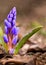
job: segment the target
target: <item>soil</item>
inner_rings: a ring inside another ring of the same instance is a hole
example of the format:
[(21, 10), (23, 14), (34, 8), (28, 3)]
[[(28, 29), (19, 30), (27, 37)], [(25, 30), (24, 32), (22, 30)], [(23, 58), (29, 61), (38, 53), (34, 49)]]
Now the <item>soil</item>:
[(46, 63), (46, 52), (42, 53), (44, 52), (39, 52), (33, 53), (35, 52), (29, 52), (31, 53), (23, 56), (18, 55), (14, 56), (11, 57), (10, 55), (9, 57), (7, 56), (9, 58), (6, 58), (6, 56), (1, 59), (0, 62), (0, 64), (9, 65), (45, 65)]
[[(40, 48), (32, 46), (33, 45), (35, 44), (31, 44), (32, 47), (29, 51), (28, 49), (26, 53), (21, 55), (22, 54), (14, 55), (6, 54), (2, 48), (1, 47), (0, 51), (2, 51), (0, 54), (1, 55), (0, 58), (0, 65), (45, 65), (46, 63), (46, 52), (41, 49), (43, 48)], [(24, 48), (24, 47), (23, 46), (23, 48)], [(25, 52), (25, 51), (24, 50), (24, 52)]]

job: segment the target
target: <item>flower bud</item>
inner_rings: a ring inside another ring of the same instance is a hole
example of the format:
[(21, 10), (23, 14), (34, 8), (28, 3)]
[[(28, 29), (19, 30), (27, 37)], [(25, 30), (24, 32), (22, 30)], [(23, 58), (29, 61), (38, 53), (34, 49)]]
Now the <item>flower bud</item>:
[(10, 18), (14, 17), (13, 16), (12, 12), (10, 15), (9, 13)]
[(13, 36), (12, 43), (14, 45), (17, 43), (18, 37), (19, 36), (15, 36), (14, 38)]
[(13, 35), (17, 35), (19, 31), (19, 27), (14, 26), (11, 31), (11, 32)]
[(12, 27), (15, 25), (16, 21), (14, 19), (11, 23)]
[(13, 15), (16, 11), (16, 7), (15, 6), (12, 10)]
[(6, 18), (4, 22), (7, 27), (7, 28), (11, 28), (11, 23), (8, 22)]
[(9, 21), (11, 24), (12, 18), (9, 17), (8, 19), (8, 23)]
[(14, 20), (16, 20), (16, 16), (14, 16)]
[(4, 34), (3, 38), (5, 43), (8, 43), (8, 39), (6, 34)]
[(16, 16), (17, 12), (16, 13), (15, 11), (14, 16)]
[(5, 28), (5, 33), (8, 34), (8, 29), (6, 25)]
[(8, 13), (7, 19), (10, 17)]
[(13, 13), (12, 12), (12, 10), (11, 10), (9, 14)]
[(10, 49), (9, 53), (12, 54), (14, 53), (14, 49)]

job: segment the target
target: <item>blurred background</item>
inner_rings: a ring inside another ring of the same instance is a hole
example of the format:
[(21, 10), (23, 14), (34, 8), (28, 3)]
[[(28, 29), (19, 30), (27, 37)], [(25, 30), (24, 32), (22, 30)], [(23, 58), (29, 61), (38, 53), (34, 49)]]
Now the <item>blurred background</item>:
[(20, 31), (22, 35), (23, 34), (30, 32), (28, 31), (32, 31), (30, 30), (33, 29), (35, 27), (40, 26), (38, 25), (43, 25), (44, 26), (42, 30), (40, 31), (39, 35), (37, 34), (33, 36), (30, 40), (36, 43), (41, 43), (41, 46), (43, 42), (46, 46), (46, 0), (0, 0), (0, 25), (3, 29), (4, 27), (4, 20), (7, 16), (10, 10), (14, 7), (18, 8), (17, 9), (17, 22), (20, 27)]

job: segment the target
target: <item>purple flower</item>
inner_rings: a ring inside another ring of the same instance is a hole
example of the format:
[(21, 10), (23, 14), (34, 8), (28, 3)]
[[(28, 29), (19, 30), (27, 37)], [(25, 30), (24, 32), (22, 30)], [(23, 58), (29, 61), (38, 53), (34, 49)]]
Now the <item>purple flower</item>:
[(19, 27), (14, 26), (11, 31), (11, 32), (13, 35), (17, 35), (19, 31)]
[(19, 36), (15, 36), (14, 38), (13, 36), (12, 43), (14, 45), (17, 43), (18, 37)]
[(14, 20), (16, 20), (16, 16), (14, 16)]
[(14, 49), (10, 49), (9, 53), (12, 54), (14, 53)]
[(4, 22), (7, 27), (7, 28), (11, 28), (11, 23), (8, 22), (6, 18), (4, 21)]
[(5, 32), (7, 35), (9, 31), (8, 30), (7, 26), (5, 26)]
[[(12, 46), (13, 45), (15, 45), (16, 44), (18, 39), (19, 27), (16, 27), (16, 7), (14, 7), (10, 12), (7, 17), (8, 18), (4, 20), (5, 28), (5, 35), (3, 37), (5, 43), (8, 43), (9, 41), (8, 47), (10, 47), (9, 49), (9, 53), (12, 54), (13, 54), (14, 50)], [(11, 37), (11, 35), (12, 35), (12, 36)], [(9, 46), (9, 45), (10, 45), (11, 46)]]
[(15, 6), (12, 10), (13, 15), (16, 11), (16, 7)]
[(12, 22), (12, 18), (9, 17), (8, 20), (8, 22), (12, 23), (10, 22)]
[(8, 43), (8, 38), (6, 34), (4, 34), (3, 38), (5, 43)]
[(15, 20), (14, 19), (11, 23), (12, 27), (16, 24)]
[(7, 19), (10, 17), (8, 13)]
[(9, 14), (13, 13), (12, 12), (12, 10), (11, 10)]
[(14, 16), (16, 16), (17, 12), (16, 13), (15, 11)]
[(10, 12), (7, 17), (8, 22), (10, 22), (12, 26), (12, 28), (15, 24), (16, 20), (16, 7), (14, 7)]
[(11, 18), (13, 18), (13, 14), (12, 13), (8, 16)]

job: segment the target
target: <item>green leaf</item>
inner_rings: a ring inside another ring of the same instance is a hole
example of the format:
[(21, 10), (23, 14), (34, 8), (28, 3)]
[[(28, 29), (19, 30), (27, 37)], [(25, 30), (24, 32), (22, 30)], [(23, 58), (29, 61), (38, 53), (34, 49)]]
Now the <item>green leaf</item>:
[(0, 28), (0, 37), (4, 36), (3, 35), (3, 31), (1, 27)]
[(6, 52), (8, 52), (8, 48), (6, 44), (3, 39), (3, 31), (0, 26), (0, 43), (4, 48)]
[(43, 27), (41, 26), (38, 27), (34, 29), (29, 33), (22, 38), (18, 43), (15, 48), (14, 53), (17, 54), (22, 46), (23, 46), (30, 37), (37, 32)]
[(3, 38), (0, 37), (0, 44), (2, 45), (6, 52), (8, 52), (8, 47), (4, 41)]

